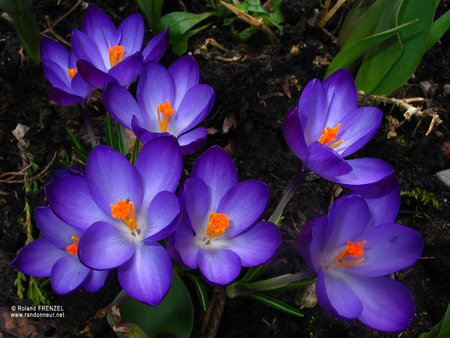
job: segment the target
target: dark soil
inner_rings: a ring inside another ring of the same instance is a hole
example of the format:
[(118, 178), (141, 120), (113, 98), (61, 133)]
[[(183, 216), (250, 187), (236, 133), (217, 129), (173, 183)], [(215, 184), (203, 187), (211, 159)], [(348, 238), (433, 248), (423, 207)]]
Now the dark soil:
[[(443, 122), (426, 135), (431, 118), (420, 119), (415, 116), (396, 130), (398, 136), (387, 139), (390, 118), (404, 121), (403, 112), (390, 106), (380, 106), (386, 116), (376, 137), (353, 157), (377, 157), (393, 165), (403, 191), (421, 190), (433, 195), (440, 205), (439, 209), (404, 195), (397, 222), (416, 229), (424, 237), (425, 247), (421, 260), (394, 277), (405, 284), (415, 299), (416, 317), (410, 328), (400, 333), (387, 334), (369, 329), (357, 321), (341, 322), (329, 316), (319, 307), (303, 310), (305, 317), (298, 318), (277, 311), (245, 298), (227, 299), (217, 334), (220, 338), (240, 337), (417, 337), (441, 320), (450, 301), (450, 231), (448, 223), (450, 190), (440, 185), (433, 176), (439, 171), (450, 167), (450, 155), (445, 153), (443, 142), (450, 140), (449, 125), (449, 96), (445, 97), (443, 86), (450, 80), (449, 59), (450, 38), (446, 34), (440, 43), (427, 52), (414, 77), (395, 96), (399, 98), (427, 96), (426, 107), (438, 112)], [(328, 64), (337, 52), (334, 36), (338, 35), (340, 23), (348, 12), (347, 8), (340, 9), (324, 30), (308, 25), (306, 21), (320, 5), (320, 0), (287, 0), (282, 2), (288, 14), (280, 44), (274, 47), (260, 32), (246, 42), (237, 41), (219, 19), (212, 18), (213, 25), (190, 39), (189, 51), (198, 61), (202, 74), (202, 82), (210, 85), (216, 90), (216, 101), (211, 113), (203, 123), (210, 133), (205, 149), (214, 144), (224, 147), (235, 160), (240, 180), (257, 179), (265, 182), (270, 186), (272, 197), (265, 218), (269, 217), (298, 169), (300, 162), (290, 151), (283, 138), (283, 119), (288, 110), (297, 104), (303, 87), (313, 78), (323, 78)], [(44, 288), (51, 303), (64, 307), (65, 318), (46, 320), (27, 320), (11, 323), (11, 306), (24, 303), (18, 296), (14, 282), (18, 273), (8, 266), (27, 239), (23, 224), (27, 222), (24, 206), (29, 203), (32, 215), (37, 207), (46, 205), (43, 188), (55, 169), (64, 168), (60, 161), (74, 156), (68, 130), (72, 131), (88, 150), (89, 145), (81, 117), (75, 107), (61, 107), (51, 102), (45, 90), (49, 85), (40, 67), (35, 67), (22, 54), (22, 47), (14, 29), (1, 20), (0, 32), (0, 208), (0, 337), (115, 337), (104, 317), (104, 312), (120, 289), (117, 280), (106, 290), (91, 294), (81, 290), (67, 296), (55, 295), (48, 282)], [(277, 257), (263, 276), (267, 278), (286, 273), (293, 273), (306, 268), (300, 257), (295, 242), (299, 230), (309, 219), (326, 214), (337, 188), (332, 183), (317, 178), (303, 183), (287, 206), (282, 227), (283, 244)], [(29, 142), (26, 152), (32, 154), (39, 168), (32, 176), (49, 167), (37, 181), (37, 192), (24, 192), (23, 175), (13, 176), (19, 183), (3, 182), (24, 167), (17, 141), (11, 133), (20, 122), (30, 128), (25, 137)], [(41, 32), (47, 27), (46, 15), (52, 23), (69, 11), (76, 1), (63, 0), (58, 6), (55, 0), (43, 0), (34, 3), (37, 22)], [(109, 1), (92, 0), (117, 23), (138, 10), (135, 0)], [(106, 144), (104, 125), (105, 110), (96, 92), (89, 109), (96, 135), (102, 144)], [(68, 42), (72, 28), (79, 28), (84, 11), (82, 3), (53, 29)], [(200, 13), (207, 11), (203, 1), (183, 1), (189, 11)], [(202, 54), (200, 48), (208, 38), (213, 38), (230, 52), (226, 54), (210, 45)], [(270, 294), (294, 306), (295, 290)], [(179, 1), (166, 0), (164, 13), (183, 10)], [(198, 327), (201, 323), (201, 310), (193, 292), (196, 315), (196, 330), (192, 337), (199, 336)], [(188, 172), (199, 153), (185, 157), (185, 167)], [(168, 51), (161, 61), (166, 67), (177, 58)], [(418, 84), (427, 80), (434, 86), (425, 95)], [(449, 8), (445, 0), (437, 11), (441, 14)], [(291, 52), (293, 45), (299, 49), (298, 55)], [(193, 291), (192, 285), (186, 280), (187, 287)], [(38, 238), (36, 228), (32, 234)], [(238, 29), (247, 27), (243, 23)]]

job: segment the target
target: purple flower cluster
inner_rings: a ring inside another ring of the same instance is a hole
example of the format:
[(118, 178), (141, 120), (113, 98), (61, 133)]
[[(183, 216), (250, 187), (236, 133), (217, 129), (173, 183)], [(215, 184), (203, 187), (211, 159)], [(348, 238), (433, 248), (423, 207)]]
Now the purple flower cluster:
[[(157, 63), (166, 50), (169, 42), (169, 28), (153, 38), (142, 51), (144, 32), (144, 23), (142, 17), (138, 14), (131, 15), (122, 22), (117, 29), (112, 21), (99, 9), (93, 5), (88, 5), (80, 30), (74, 29), (72, 33), (72, 49), (70, 53), (58, 43), (44, 36), (41, 45), (41, 58), (44, 71), (52, 87), (47, 90), (50, 98), (58, 104), (67, 105), (79, 104), (86, 110), (91, 95), (94, 88), (104, 89), (103, 98), (108, 111), (117, 122), (133, 131), (142, 142), (146, 143), (151, 139), (164, 135), (172, 135), (178, 138), (183, 154), (195, 153), (206, 141), (206, 128), (195, 128), (211, 110), (215, 98), (213, 89), (209, 85), (199, 84), (200, 74), (198, 64), (192, 56), (186, 56), (175, 62), (167, 69)], [(136, 101), (126, 88), (140, 75)]]

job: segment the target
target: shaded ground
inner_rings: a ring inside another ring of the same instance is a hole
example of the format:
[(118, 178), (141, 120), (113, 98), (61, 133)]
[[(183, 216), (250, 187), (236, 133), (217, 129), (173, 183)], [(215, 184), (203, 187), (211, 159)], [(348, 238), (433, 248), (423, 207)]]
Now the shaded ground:
[[(265, 218), (270, 215), (299, 167), (299, 161), (289, 150), (283, 138), (282, 121), (288, 110), (297, 104), (302, 89), (312, 78), (323, 77), (327, 64), (337, 52), (332, 36), (337, 36), (340, 19), (348, 12), (342, 8), (327, 26), (328, 32), (307, 25), (306, 21), (320, 5), (318, 0), (283, 1), (288, 13), (280, 46), (271, 46), (262, 34), (257, 34), (245, 43), (233, 39), (228, 27), (213, 18), (214, 26), (191, 38), (189, 52), (193, 53), (200, 65), (203, 83), (211, 85), (216, 91), (216, 101), (212, 111), (203, 124), (210, 132), (205, 149), (215, 143), (227, 149), (236, 163), (240, 180), (259, 179), (269, 184), (272, 196)], [(450, 275), (450, 233), (448, 224), (450, 189), (439, 186), (433, 174), (450, 166), (450, 156), (443, 152), (443, 142), (450, 140), (449, 125), (449, 97), (444, 97), (443, 85), (449, 82), (449, 37), (445, 35), (441, 42), (427, 53), (412, 80), (397, 97), (423, 96), (419, 83), (425, 81), (433, 83), (433, 91), (428, 92), (429, 105), (439, 113), (443, 121), (429, 136), (425, 136), (431, 118), (420, 121), (414, 118), (397, 129), (398, 137), (387, 139), (389, 116), (403, 121), (402, 113), (396, 108), (380, 106), (386, 117), (374, 139), (353, 157), (377, 157), (393, 165), (400, 181), (402, 191), (420, 190), (434, 195), (440, 206), (439, 210), (403, 195), (401, 209), (397, 222), (410, 226), (421, 233), (425, 242), (425, 249), (420, 260), (412, 267), (396, 275), (412, 293), (416, 304), (416, 318), (409, 329), (402, 333), (386, 334), (366, 328), (357, 321), (341, 322), (330, 317), (319, 307), (304, 310), (305, 318), (296, 318), (265, 307), (245, 298), (227, 299), (217, 335), (221, 338), (248, 337), (416, 337), (422, 332), (427, 331), (441, 319), (450, 300), (448, 282)], [(73, 337), (78, 332), (79, 336), (114, 337), (105, 320), (95, 319), (121, 289), (116, 280), (107, 290), (92, 295), (81, 290), (64, 297), (55, 295), (48, 284), (44, 287), (52, 303), (64, 307), (65, 318), (39, 321), (23, 321), (11, 324), (16, 329), (5, 329), (11, 319), (7, 311), (20, 302), (14, 282), (18, 273), (8, 266), (24, 243), (25, 201), (29, 203), (32, 212), (39, 206), (46, 205), (42, 188), (54, 170), (61, 168), (60, 160), (73, 156), (67, 130), (71, 131), (89, 147), (82, 121), (75, 107), (62, 107), (50, 102), (46, 93), (48, 83), (39, 67), (35, 67), (21, 56), (21, 47), (14, 30), (2, 21), (0, 25), (0, 174), (19, 171), (24, 167), (16, 140), (11, 133), (19, 122), (30, 128), (25, 137), (30, 143), (26, 151), (32, 154), (39, 167), (37, 174), (51, 163), (45, 175), (37, 181), (38, 191), (25, 193), (23, 183), (0, 183), (0, 337), (26, 336), (35, 330), (36, 336)], [(305, 267), (298, 253), (295, 242), (299, 229), (312, 218), (326, 214), (336, 186), (318, 178), (303, 183), (285, 210), (285, 218), (282, 225), (283, 245), (272, 265), (265, 273), (265, 277), (297, 272)], [(57, 7), (54, 0), (46, 0), (37, 5), (36, 15), (40, 29), (44, 30), (46, 14), (53, 23), (71, 8), (77, 1), (62, 1)], [(108, 5), (96, 0), (90, 2), (97, 5), (117, 23), (138, 10), (134, 1), (110, 1)], [(84, 9), (80, 5), (55, 28), (55, 32), (69, 41), (71, 29), (80, 27)], [(104, 145), (104, 108), (99, 100), (92, 99), (90, 112), (96, 134)], [(230, 52), (226, 55), (211, 47), (202, 55), (196, 53), (208, 38), (213, 38)], [(294, 306), (295, 291), (271, 294)], [(166, 1), (164, 13), (181, 10), (179, 1)], [(192, 1), (187, 10), (198, 12), (207, 10), (201, 1)], [(185, 168), (189, 171), (198, 154), (185, 157)], [(160, 61), (165, 67), (175, 60), (175, 56), (169, 53)], [(440, 14), (449, 7), (445, 1), (439, 8)], [(200, 318), (199, 304), (195, 302), (196, 318)], [(291, 53), (293, 45), (298, 47), (299, 54)], [(89, 333), (80, 333), (89, 324)], [(224, 61), (233, 57), (240, 57), (233, 61)]]

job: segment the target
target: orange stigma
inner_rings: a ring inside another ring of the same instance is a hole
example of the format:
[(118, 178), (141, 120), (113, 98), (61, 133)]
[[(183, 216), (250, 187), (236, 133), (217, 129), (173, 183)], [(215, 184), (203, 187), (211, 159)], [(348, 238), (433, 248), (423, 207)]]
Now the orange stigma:
[(119, 200), (116, 205), (110, 204), (112, 211), (112, 217), (120, 219), (128, 228), (131, 233), (138, 229), (138, 224), (136, 223), (136, 219), (135, 210), (133, 206), (133, 202), (129, 202), (128, 200)]
[(73, 236), (71, 238), (75, 243), (70, 245), (66, 247), (67, 252), (73, 255), (75, 255), (77, 254), (77, 250), (79, 239), (77, 237)]
[[(322, 135), (318, 140), (318, 142), (326, 146), (331, 142), (337, 141), (336, 140), (335, 136), (336, 137), (339, 130), (341, 126), (340, 122), (335, 128), (327, 127), (327, 130), (322, 130)], [(330, 150), (334, 148), (338, 145), (344, 142), (344, 140), (341, 140), (337, 142), (330, 146)]]
[(218, 237), (224, 234), (227, 227), (229, 227), (229, 221), (228, 217), (224, 214), (219, 214), (212, 212), (210, 214), (209, 221), (207, 227), (207, 231), (203, 233), (208, 236), (209, 236), (209, 241), (205, 244), (209, 244), (211, 239)]
[(117, 46), (115, 45), (112, 49), (110, 45), (109, 48), (109, 56), (111, 67), (111, 68), (115, 66), (120, 62), (123, 61), (124, 51), (123, 46)]
[(76, 69), (67, 68), (67, 71), (72, 81), (73, 77), (77, 74), (77, 69), (75, 68)]
[(367, 241), (360, 242), (356, 242), (354, 245), (352, 241), (348, 241), (346, 247), (336, 256), (334, 256), (334, 260), (333, 265), (336, 266), (351, 266), (359, 264), (363, 262), (364, 258), (354, 261), (341, 261), (344, 259), (350, 256), (355, 258), (360, 256), (365, 253), (364, 252), (363, 247), (366, 243)]
[[(161, 133), (166, 132), (167, 130), (168, 125), (169, 121), (169, 116), (173, 115), (174, 111), (168, 100), (166, 98), (166, 102), (157, 105), (157, 109), (158, 119), (160, 127)], [(161, 122), (161, 116), (160, 114), (164, 115), (163, 116)]]

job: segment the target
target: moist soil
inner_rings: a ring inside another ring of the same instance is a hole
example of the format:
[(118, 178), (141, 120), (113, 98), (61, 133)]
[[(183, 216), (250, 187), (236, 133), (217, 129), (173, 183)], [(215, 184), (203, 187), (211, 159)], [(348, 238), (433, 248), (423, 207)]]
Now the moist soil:
[[(403, 113), (398, 107), (379, 105), (385, 117), (377, 134), (364, 148), (354, 154), (353, 158), (372, 157), (381, 159), (393, 165), (403, 192), (419, 191), (418, 199), (403, 194), (397, 222), (412, 227), (423, 236), (425, 246), (421, 259), (411, 267), (392, 276), (408, 288), (415, 300), (415, 319), (407, 330), (395, 333), (383, 333), (368, 328), (356, 320), (342, 322), (328, 315), (319, 306), (303, 309), (304, 317), (300, 318), (280, 312), (244, 297), (232, 299), (219, 298), (224, 311), (216, 311), (206, 333), (200, 331), (204, 318), (193, 287), (188, 279), (184, 280), (193, 297), (196, 321), (193, 337), (218, 337), (223, 338), (240, 337), (418, 337), (420, 333), (428, 331), (441, 320), (450, 301), (450, 230), (448, 224), (450, 189), (437, 182), (435, 173), (450, 168), (449, 121), (449, 97), (445, 96), (444, 85), (450, 81), (449, 58), (450, 35), (446, 34), (439, 43), (426, 53), (415, 74), (393, 97), (399, 98), (422, 97), (429, 101), (420, 103), (424, 109), (432, 109), (443, 121), (426, 136), (432, 117), (404, 119)], [(303, 87), (313, 78), (323, 78), (328, 64), (338, 51), (336, 41), (342, 21), (349, 10), (343, 5), (323, 30), (306, 23), (322, 5), (318, 0), (282, 1), (286, 16), (279, 45), (272, 45), (260, 31), (245, 42), (236, 40), (220, 18), (210, 17), (211, 26), (190, 38), (188, 52), (194, 56), (200, 65), (202, 82), (211, 85), (217, 94), (214, 107), (202, 125), (208, 129), (208, 139), (202, 151), (215, 144), (225, 148), (236, 163), (240, 180), (256, 179), (264, 181), (270, 188), (271, 198), (264, 218), (268, 218), (300, 166), (300, 162), (289, 149), (283, 137), (283, 119), (288, 110), (297, 104)], [(28, 203), (32, 215), (37, 207), (47, 205), (42, 189), (55, 170), (65, 168), (60, 161), (74, 158), (69, 131), (89, 150), (89, 145), (82, 119), (76, 107), (63, 107), (51, 102), (45, 91), (49, 84), (40, 67), (34, 66), (25, 56), (14, 28), (3, 19), (0, 23), (0, 287), (0, 337), (116, 337), (104, 318), (106, 310), (120, 288), (116, 279), (103, 291), (90, 293), (80, 290), (65, 296), (56, 295), (48, 282), (42, 286), (50, 303), (64, 308), (64, 318), (39, 319), (25, 318), (12, 320), (10, 307), (31, 302), (18, 297), (15, 282), (18, 273), (8, 265), (24, 245), (27, 237), (24, 227), (28, 222), (34, 223), (34, 218), (27, 219), (24, 209)], [(298, 232), (309, 220), (326, 214), (330, 204), (339, 192), (338, 187), (318, 177), (313, 177), (301, 184), (286, 208), (281, 226), (283, 242), (278, 254), (262, 277), (266, 278), (307, 269), (295, 246)], [(63, 16), (76, 4), (76, 0), (44, 0), (33, 3), (38, 27), (42, 31)], [(139, 10), (134, 0), (105, 1), (93, 0), (116, 24)], [(87, 3), (82, 2), (52, 29), (61, 38), (69, 42), (72, 28), (79, 28)], [(97, 90), (90, 103), (89, 113), (100, 144), (106, 144), (104, 123), (106, 113)], [(166, 0), (162, 13), (187, 10), (196, 13), (209, 11), (204, 1), (184, 1)], [(20, 156), (23, 152), (31, 154), (39, 168), (29, 174), (35, 184), (35, 191), (26, 191), (22, 171), (28, 163)], [(21, 150), (12, 132), (19, 123), (28, 126), (25, 149)], [(299, 294), (295, 290), (269, 294), (294, 306)], [(186, 178), (200, 152), (184, 157)], [(168, 51), (159, 63), (168, 66), (178, 58)], [(395, 131), (398, 136), (387, 138), (394, 121), (402, 123)], [(448, 2), (443, 0), (438, 9), (438, 16), (448, 10)], [(207, 39), (213, 39), (228, 51), (221, 50), (210, 44), (205, 46)], [(440, 209), (421, 200), (423, 195), (437, 202)], [(209, 295), (220, 294), (220, 290), (208, 287)], [(241, 30), (248, 26), (240, 22), (234, 29)], [(429, 90), (423, 90), (423, 82), (430, 83)], [(37, 239), (39, 234), (35, 226), (32, 235)], [(151, 32), (147, 29), (146, 40), (150, 40)]]

